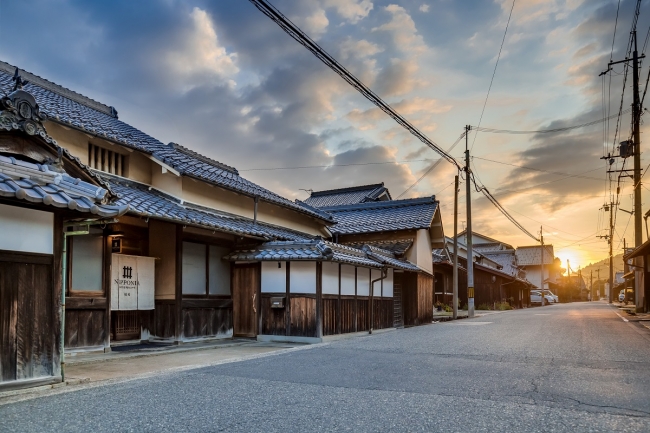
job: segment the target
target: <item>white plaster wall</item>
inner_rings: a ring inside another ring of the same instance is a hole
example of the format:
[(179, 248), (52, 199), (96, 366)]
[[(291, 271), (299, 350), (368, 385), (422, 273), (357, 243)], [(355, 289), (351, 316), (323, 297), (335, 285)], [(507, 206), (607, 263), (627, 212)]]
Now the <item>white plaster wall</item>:
[(355, 267), (350, 265), (343, 264), (341, 267), (341, 295), (355, 296)]
[(261, 291), (264, 293), (286, 293), (286, 262), (277, 262), (261, 262)]
[[(373, 296), (380, 297), (381, 297), (382, 285), (382, 281), (380, 280), (381, 281), (376, 281), (373, 285)], [(381, 270), (376, 269), (372, 269), (371, 272), (371, 281), (381, 277), (382, 275)]]
[(54, 218), (53, 213), (21, 208), (13, 206), (4, 205), (0, 205), (0, 249), (5, 250), (37, 253), (46, 254), (53, 254), (53, 240)]
[(357, 296), (369, 296), (370, 269), (366, 268), (359, 267), (357, 270)]
[(388, 268), (387, 276), (383, 283), (383, 297), (390, 298), (394, 297), (393, 296), (393, 280), (394, 272), (392, 268)]
[(316, 294), (316, 262), (299, 262), (295, 261), (291, 262), (290, 271), (290, 292), (293, 293)]
[(339, 264), (335, 262), (324, 261), (322, 264), (322, 294), (338, 295), (339, 287)]

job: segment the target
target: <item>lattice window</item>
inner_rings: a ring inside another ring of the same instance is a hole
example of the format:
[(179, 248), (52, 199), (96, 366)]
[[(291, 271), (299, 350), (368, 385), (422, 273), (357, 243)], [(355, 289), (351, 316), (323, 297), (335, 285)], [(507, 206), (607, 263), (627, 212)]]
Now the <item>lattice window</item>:
[(89, 143), (88, 148), (88, 165), (92, 168), (109, 173), (124, 176), (127, 161), (128, 157), (111, 150), (97, 146), (93, 144)]

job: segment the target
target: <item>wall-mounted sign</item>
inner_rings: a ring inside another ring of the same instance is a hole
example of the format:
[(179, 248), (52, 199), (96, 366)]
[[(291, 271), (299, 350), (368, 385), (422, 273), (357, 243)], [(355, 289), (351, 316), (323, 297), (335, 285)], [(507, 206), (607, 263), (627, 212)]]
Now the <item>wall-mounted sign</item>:
[(121, 238), (113, 237), (111, 241), (112, 251), (112, 253), (121, 253), (122, 251), (122, 240)]
[(150, 257), (116, 254), (112, 254), (111, 304), (111, 310), (154, 310), (154, 295), (155, 291), (154, 287), (155, 277), (155, 258)]

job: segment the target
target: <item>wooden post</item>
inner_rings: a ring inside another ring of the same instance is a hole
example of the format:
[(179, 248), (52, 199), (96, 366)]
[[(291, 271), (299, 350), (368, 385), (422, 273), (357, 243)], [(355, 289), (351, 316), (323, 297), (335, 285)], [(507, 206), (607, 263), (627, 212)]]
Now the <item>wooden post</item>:
[(65, 290), (63, 286), (62, 271), (62, 259), (63, 243), (65, 240), (63, 233), (63, 219), (58, 213), (54, 213), (53, 253), (52, 274), (52, 321), (51, 326), (53, 338), (52, 349), (53, 376), (61, 375), (61, 355), (64, 349), (64, 338), (61, 338), (62, 324), (63, 317), (61, 312), (62, 294)]
[(354, 311), (354, 331), (358, 333), (358, 309), (357, 288), (357, 283), (358, 285), (357, 278), (357, 273), (358, 269), (355, 265), (355, 290), (354, 301), (355, 299), (354, 306), (355, 304)]
[(112, 247), (110, 237), (105, 234), (109, 230), (105, 230), (103, 238), (104, 242), (103, 265), (103, 287), (106, 299), (106, 304), (104, 322), (103, 326), (105, 331), (104, 342), (104, 352), (110, 352), (111, 318), (111, 277), (112, 255)]
[(286, 296), (285, 303), (285, 335), (290, 337), (291, 333), (291, 313), (290, 290), (290, 263), (288, 260), (286, 263), (286, 293), (285, 298)]
[(258, 313), (258, 320), (257, 335), (262, 334), (263, 322), (263, 318), (261, 288), (261, 276), (262, 270), (261, 268), (262, 264), (260, 261), (257, 265), (258, 284), (257, 285), (257, 301), (256, 306)]
[(322, 293), (322, 261), (318, 261), (316, 264), (316, 338), (322, 338), (323, 334), (323, 306)]
[(342, 267), (341, 263), (339, 263), (338, 268), (338, 293), (337, 320), (337, 333), (340, 334), (342, 333), (342, 314), (341, 307), (342, 309), (341, 298), (341, 275)]
[(182, 321), (182, 254), (183, 232), (183, 225), (176, 225), (175, 253), (175, 297), (176, 301), (175, 308), (175, 316), (176, 320), (175, 333), (175, 340), (177, 344), (180, 344), (182, 339), (183, 326)]

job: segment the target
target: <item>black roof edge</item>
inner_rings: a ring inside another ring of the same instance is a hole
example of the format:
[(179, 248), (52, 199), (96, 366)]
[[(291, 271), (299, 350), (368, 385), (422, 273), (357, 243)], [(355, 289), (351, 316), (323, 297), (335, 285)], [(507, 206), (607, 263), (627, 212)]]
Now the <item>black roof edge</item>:
[(354, 210), (360, 210), (374, 208), (387, 208), (400, 207), (424, 204), (431, 204), (438, 203), (434, 195), (430, 196), (406, 199), (399, 200), (379, 201), (374, 201), (355, 204), (332, 206), (319, 208), (322, 210), (328, 212), (332, 212)]

